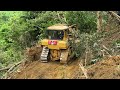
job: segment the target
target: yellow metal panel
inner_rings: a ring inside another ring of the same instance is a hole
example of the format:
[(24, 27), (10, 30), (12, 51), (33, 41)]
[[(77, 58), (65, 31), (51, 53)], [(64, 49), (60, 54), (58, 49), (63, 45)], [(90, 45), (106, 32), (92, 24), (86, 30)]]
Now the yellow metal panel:
[(44, 39), (42, 40), (41, 41), (41, 45), (48, 45), (48, 39)]
[(51, 49), (59, 49), (59, 45), (48, 45), (48, 48)]
[(59, 41), (59, 48), (62, 49), (67, 49), (68, 45), (67, 46), (67, 42), (63, 41)]
[(41, 45), (47, 46), (49, 49), (59, 49), (57, 50), (62, 49), (67, 49), (68, 48), (67, 41), (65, 41), (57, 40), (57, 45), (48, 45), (48, 39), (45, 39), (41, 41)]

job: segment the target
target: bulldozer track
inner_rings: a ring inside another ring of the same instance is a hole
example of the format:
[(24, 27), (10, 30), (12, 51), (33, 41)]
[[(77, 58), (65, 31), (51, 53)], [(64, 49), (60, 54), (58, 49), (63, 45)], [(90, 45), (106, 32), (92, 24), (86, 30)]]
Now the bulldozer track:
[(42, 63), (43, 62), (48, 62), (48, 57), (49, 49), (47, 47), (43, 47), (43, 48), (40, 58)]
[(67, 64), (69, 53), (67, 50), (65, 50), (61, 52), (60, 61), (60, 63)]

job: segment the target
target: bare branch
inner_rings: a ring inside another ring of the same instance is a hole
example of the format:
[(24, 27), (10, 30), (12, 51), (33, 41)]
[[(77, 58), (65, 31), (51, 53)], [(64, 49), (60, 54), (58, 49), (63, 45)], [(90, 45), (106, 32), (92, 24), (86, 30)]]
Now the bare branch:
[(120, 23), (120, 16), (116, 14), (116, 13), (112, 11), (107, 11), (111, 14), (110, 15), (114, 16)]
[(87, 71), (81, 63), (79, 63), (79, 65), (84, 74), (87, 80), (88, 77), (87, 74)]

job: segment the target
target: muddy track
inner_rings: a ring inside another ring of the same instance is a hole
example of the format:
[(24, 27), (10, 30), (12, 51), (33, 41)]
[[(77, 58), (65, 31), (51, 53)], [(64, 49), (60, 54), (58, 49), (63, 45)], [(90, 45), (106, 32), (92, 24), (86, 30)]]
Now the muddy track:
[(25, 66), (21, 66), (20, 71), (18, 72), (13, 73), (11, 76), (12, 79), (67, 79), (71, 78), (69, 79), (75, 78), (79, 78), (78, 75), (79, 77), (81, 73), (78, 71), (80, 71), (79, 64), (78, 66), (79, 62), (80, 61), (76, 60), (75, 61), (68, 65), (63, 65), (56, 61), (56, 62), (41, 63), (40, 61), (35, 61), (31, 63), (27, 63)]
[[(19, 72), (15, 72), (11, 74), (11, 79), (86, 79), (82, 77), (83, 75), (83, 73), (79, 66), (79, 60), (76, 60), (69, 65), (63, 65), (58, 62), (54, 62), (42, 63), (39, 61), (30, 62), (23, 66), (21, 65)], [(88, 79), (120, 79), (120, 56), (111, 56), (113, 57), (109, 57), (105, 58), (102, 60), (92, 65), (86, 67)]]

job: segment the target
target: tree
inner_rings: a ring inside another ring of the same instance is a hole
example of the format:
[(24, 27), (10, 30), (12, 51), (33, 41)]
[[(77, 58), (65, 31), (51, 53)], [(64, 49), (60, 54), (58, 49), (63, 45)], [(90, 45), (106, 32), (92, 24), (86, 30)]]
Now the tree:
[(78, 28), (82, 34), (82, 32), (88, 33), (97, 31), (96, 30), (96, 17), (95, 12), (89, 11), (68, 11), (67, 13), (66, 11), (65, 17), (66, 15), (66, 20), (68, 24), (77, 24), (78, 26)]

